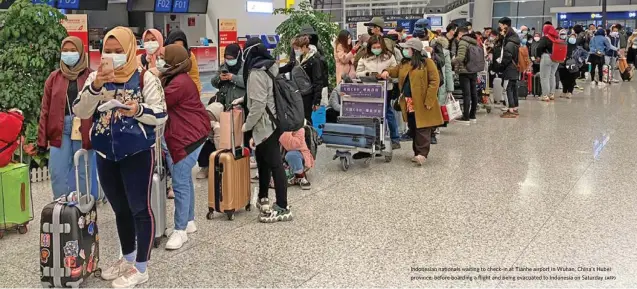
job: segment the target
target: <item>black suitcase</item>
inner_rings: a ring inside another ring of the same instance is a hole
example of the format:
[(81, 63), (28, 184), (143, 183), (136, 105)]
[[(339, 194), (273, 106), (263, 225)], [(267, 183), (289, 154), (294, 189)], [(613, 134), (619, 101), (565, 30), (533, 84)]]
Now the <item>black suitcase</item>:
[(534, 75), (532, 81), (532, 91), (532, 95), (537, 96), (542, 96), (541, 80), (540, 75), (539, 73), (538, 73)]
[(55, 287), (78, 288), (92, 273), (97, 277), (101, 276), (101, 271), (98, 267), (99, 257), (99, 241), (97, 221), (96, 201), (90, 193), (88, 152), (82, 148), (74, 156), (76, 175), (76, 188), (79, 188), (79, 178), (78, 174), (80, 157), (84, 156), (86, 169), (86, 182), (87, 194), (82, 194), (78, 190), (60, 198), (45, 206), (41, 213), (40, 256), (41, 284), (46, 288)]
[(526, 80), (519, 80), (517, 83), (517, 88), (516, 86), (517, 92), (517, 94), (518, 98), (522, 98), (526, 99), (528, 95), (528, 84)]

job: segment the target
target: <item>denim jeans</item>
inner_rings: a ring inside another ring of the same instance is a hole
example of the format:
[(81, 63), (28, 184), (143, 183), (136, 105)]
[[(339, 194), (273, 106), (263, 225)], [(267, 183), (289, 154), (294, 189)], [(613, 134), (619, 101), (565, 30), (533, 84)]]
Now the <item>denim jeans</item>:
[[(202, 147), (201, 145), (186, 157), (173, 165), (172, 160), (167, 163), (172, 177), (172, 186), (175, 196), (175, 211), (174, 216), (175, 230), (185, 230), (188, 222), (194, 220), (195, 193), (195, 189), (192, 177), (192, 170), (196, 163)], [(169, 158), (167, 154), (167, 159)]]
[(506, 90), (508, 107), (512, 109), (513, 108), (517, 108), (519, 104), (518, 105), (519, 100), (517, 90), (517, 86), (518, 80), (516, 79), (512, 79), (514, 80), (507, 80), (507, 85)]
[[(61, 147), (60, 148), (51, 146), (48, 166), (50, 175), (51, 183), (54, 199), (56, 199), (63, 195), (68, 194), (76, 190), (75, 171), (73, 160), (75, 153), (82, 148), (82, 141), (78, 140), (71, 140), (71, 136), (73, 116), (65, 116)], [(80, 159), (81, 163), (79, 168), (80, 184), (80, 191), (86, 194), (85, 185), (85, 173), (84, 160)], [(90, 169), (89, 167), (89, 179), (96, 179), (90, 176), (95, 167), (95, 153), (90, 149), (89, 154)], [(97, 188), (95, 181), (92, 186), (90, 181), (91, 193), (97, 198)]]
[(400, 142), (400, 135), (399, 133), (397, 120), (395, 115), (391, 106), (390, 95), (391, 91), (387, 91), (388, 95), (386, 101), (386, 111), (385, 115), (387, 123), (390, 133), (390, 137), (392, 142)]
[(547, 53), (543, 53), (541, 57), (540, 68), (540, 76), (541, 82), (542, 94), (546, 96), (554, 94), (556, 90), (556, 75), (559, 64), (551, 60), (551, 55)]
[(304, 171), (304, 165), (303, 163), (304, 161), (302, 153), (299, 151), (288, 151), (285, 156), (285, 159), (288, 164), (291, 168), (294, 173), (297, 174), (302, 174)]

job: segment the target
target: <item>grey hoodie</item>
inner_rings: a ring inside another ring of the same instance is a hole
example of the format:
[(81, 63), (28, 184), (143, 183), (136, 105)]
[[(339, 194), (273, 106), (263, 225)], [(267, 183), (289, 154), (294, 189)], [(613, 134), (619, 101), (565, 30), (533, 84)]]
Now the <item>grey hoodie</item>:
[[(273, 82), (269, 75), (265, 71), (266, 67), (252, 68), (246, 85), (247, 93), (247, 105), (249, 113), (246, 119), (245, 126), (245, 130), (252, 130), (253, 138), (256, 145), (264, 141), (274, 132), (275, 124), (271, 121), (266, 109), (266, 104), (270, 109), (272, 113), (276, 118), (276, 108), (274, 100), (273, 87)], [(270, 73), (276, 77), (279, 70), (278, 65), (274, 64), (269, 69)]]

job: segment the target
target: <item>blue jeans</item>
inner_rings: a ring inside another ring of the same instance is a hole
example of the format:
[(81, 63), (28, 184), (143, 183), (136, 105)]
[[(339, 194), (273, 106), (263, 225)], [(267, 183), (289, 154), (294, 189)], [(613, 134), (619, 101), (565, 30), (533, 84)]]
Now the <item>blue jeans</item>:
[(200, 146), (183, 159), (173, 165), (172, 160), (167, 162), (172, 178), (172, 186), (175, 196), (174, 202), (175, 204), (175, 211), (174, 216), (175, 230), (185, 230), (189, 221), (193, 221), (194, 219), (195, 196), (194, 185), (192, 178), (192, 170), (196, 163), (202, 147)]
[(292, 170), (294, 174), (302, 174), (304, 171), (304, 159), (302, 153), (299, 151), (288, 151), (285, 156), (285, 159), (288, 164)]
[[(397, 120), (391, 106), (390, 97), (388, 96), (386, 101), (386, 111), (385, 115), (388, 126), (390, 133), (390, 137), (392, 142), (400, 142), (400, 136), (398, 128)], [(391, 91), (387, 93), (390, 95)]]
[[(65, 116), (61, 147), (60, 148), (51, 146), (48, 166), (50, 175), (51, 183), (54, 199), (56, 199), (63, 195), (68, 194), (76, 190), (75, 171), (73, 160), (74, 154), (83, 147), (81, 140), (71, 140), (72, 122), (73, 116)], [(84, 160), (80, 159), (81, 163), (79, 168), (80, 184), (80, 191), (85, 194), (85, 175)], [(89, 161), (90, 165), (89, 172), (89, 178), (94, 179), (95, 166), (95, 154), (91, 149), (89, 152)], [(95, 180), (94, 184), (89, 183), (93, 196), (97, 197), (97, 184)]]

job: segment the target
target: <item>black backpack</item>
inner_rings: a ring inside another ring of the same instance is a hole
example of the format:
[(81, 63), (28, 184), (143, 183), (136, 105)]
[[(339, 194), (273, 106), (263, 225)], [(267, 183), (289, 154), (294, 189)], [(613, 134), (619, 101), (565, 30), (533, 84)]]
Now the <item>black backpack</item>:
[(304, 125), (305, 116), (304, 113), (303, 100), (300, 92), (293, 81), (287, 79), (284, 75), (280, 74), (275, 77), (268, 69), (266, 72), (273, 82), (273, 92), (276, 111), (276, 118), (268, 106), (266, 104), (266, 110), (270, 118), (282, 132), (289, 131), (293, 132), (301, 129)]
[(309, 77), (301, 65), (295, 65), (292, 69), (290, 73), (290, 77), (294, 82), (299, 89), (301, 95), (307, 95), (311, 94), (313, 89), (311, 81)]
[(474, 44), (469, 44), (467, 49), (465, 59), (466, 57), (465, 66), (468, 73), (477, 73), (485, 70), (486, 63), (484, 56), (484, 50), (479, 46)]

